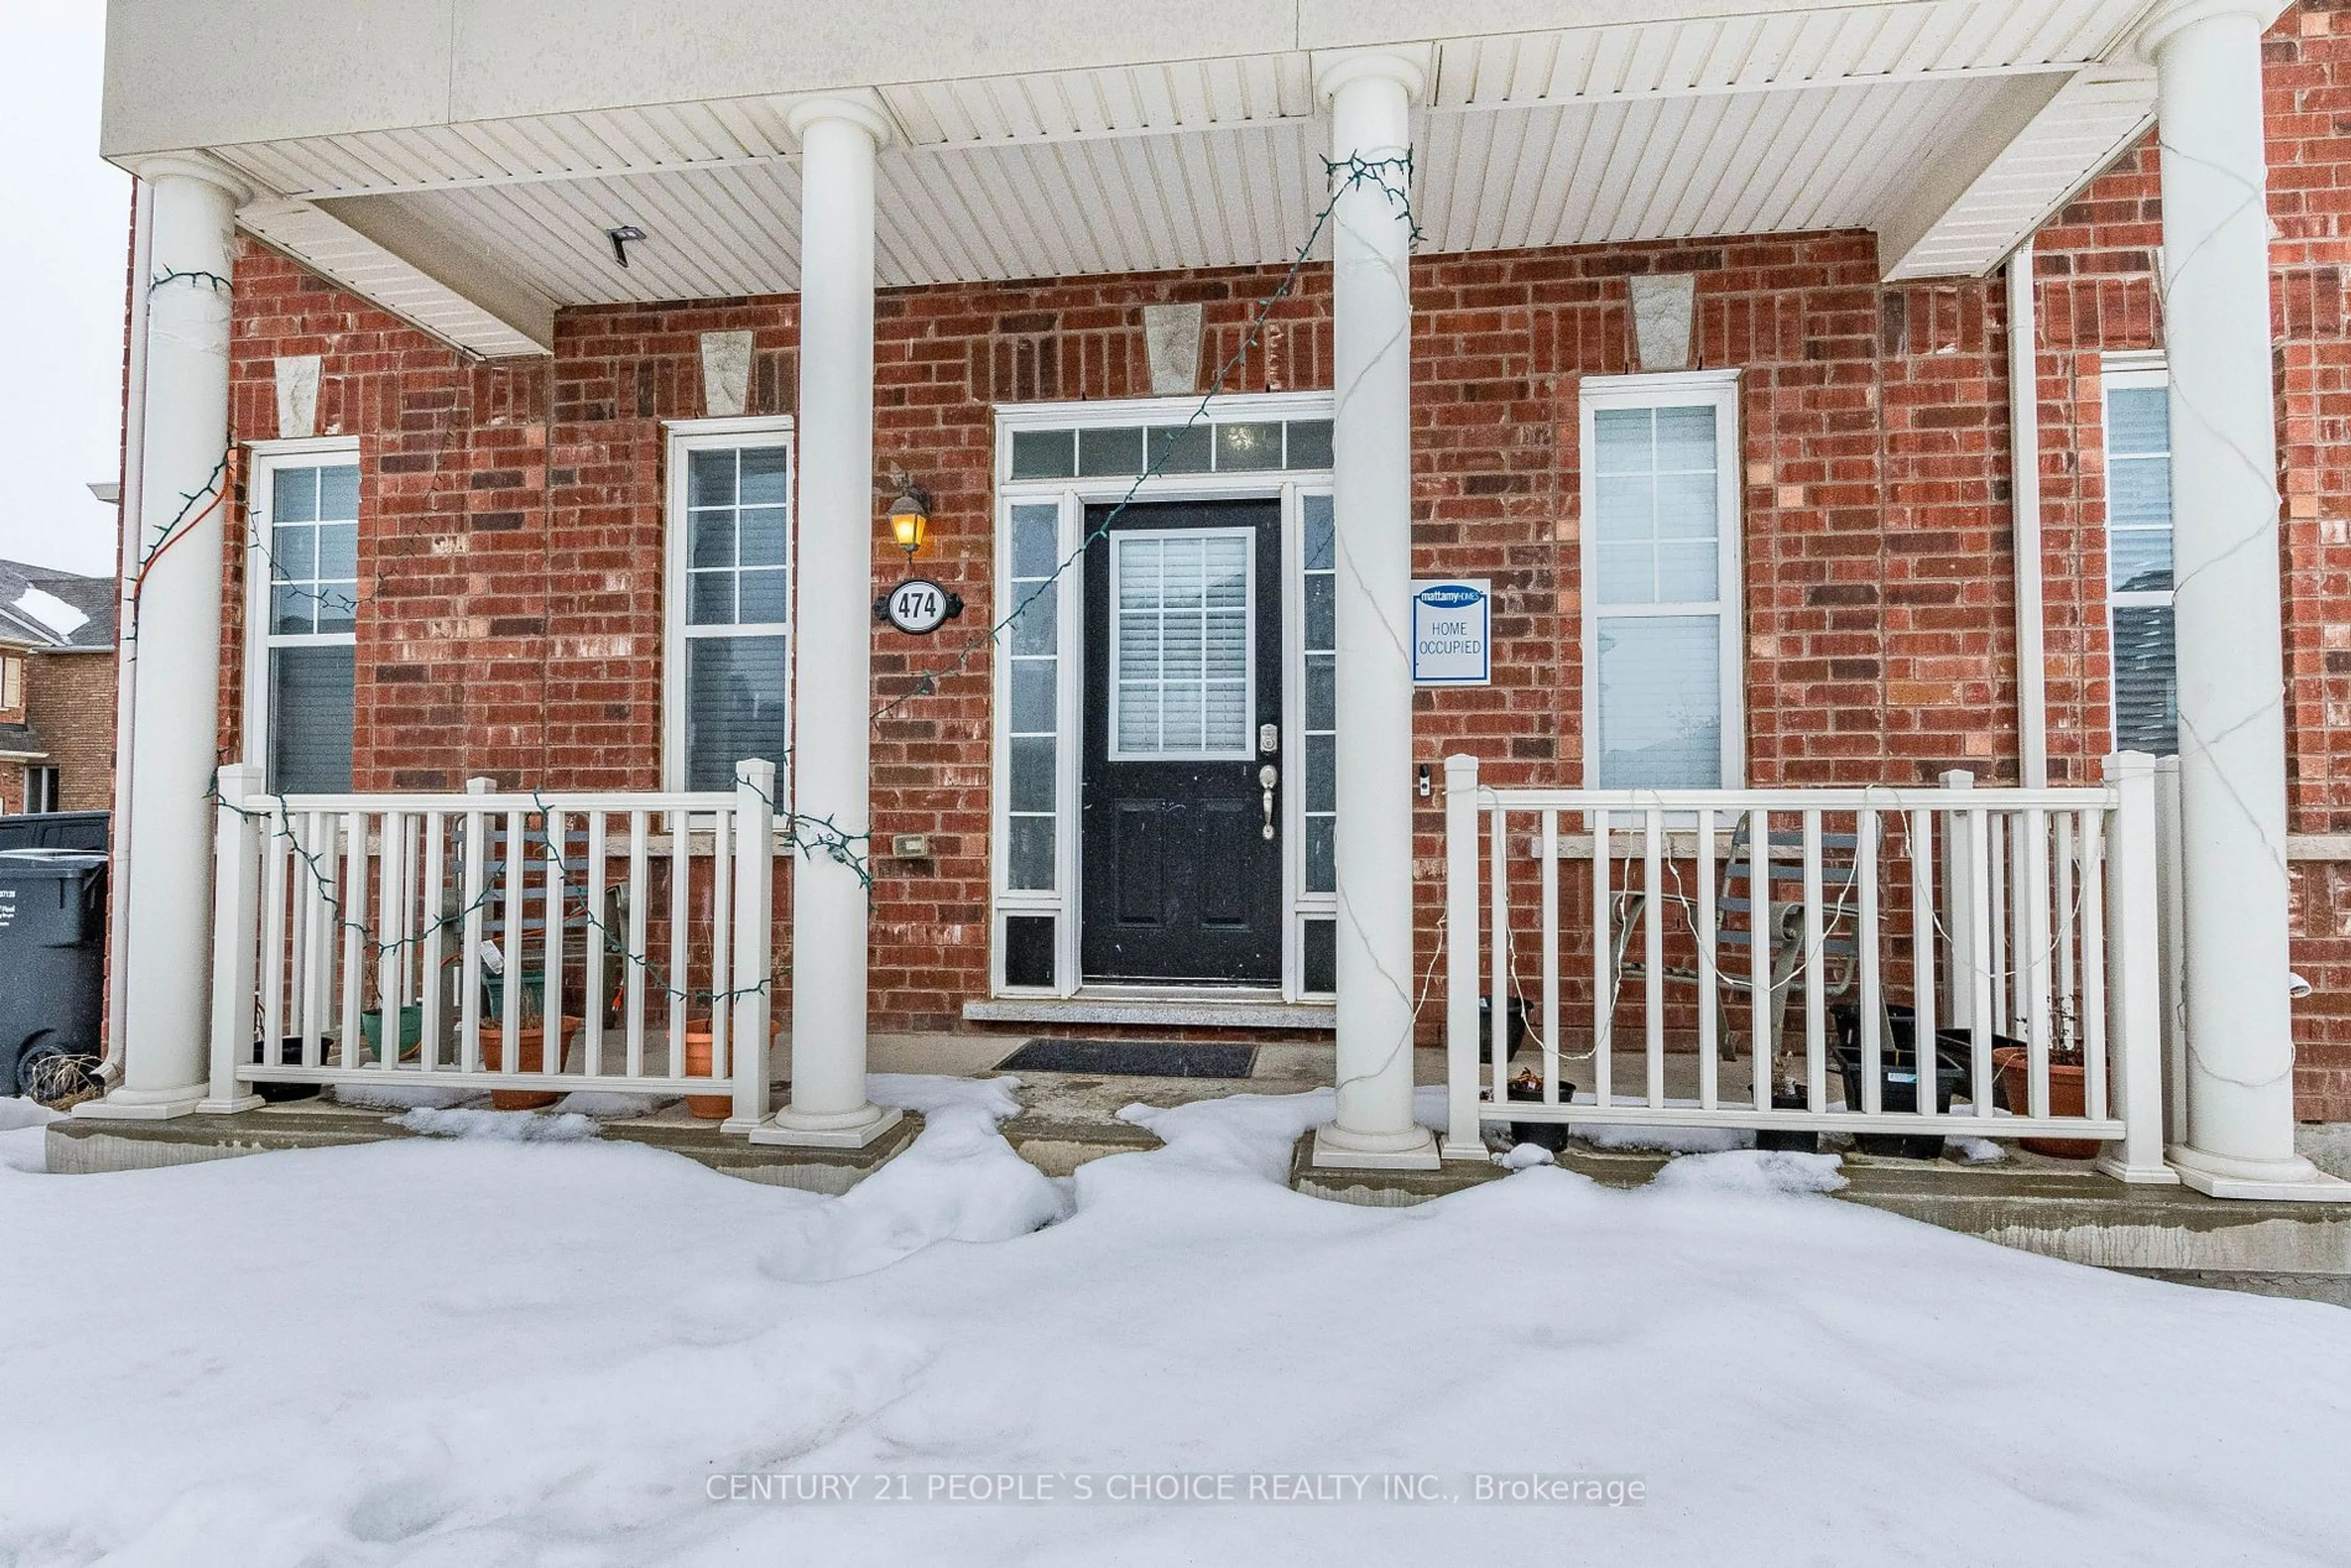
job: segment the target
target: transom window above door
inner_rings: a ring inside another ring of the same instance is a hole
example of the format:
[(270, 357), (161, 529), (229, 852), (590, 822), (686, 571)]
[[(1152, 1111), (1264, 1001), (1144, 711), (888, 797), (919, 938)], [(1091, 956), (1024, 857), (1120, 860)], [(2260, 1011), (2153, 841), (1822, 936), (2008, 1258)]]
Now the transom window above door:
[(1161, 424), (1114, 424), (1073, 428), (1017, 429), (1010, 433), (1008, 477), (1016, 481), (1080, 477), (1123, 477), (1145, 474), (1172, 475), (1327, 470), (1332, 465), (1332, 422), (1328, 418), (1314, 419), (1202, 421)]
[(1251, 619), (1253, 540), (1244, 530), (1115, 533), (1112, 538), (1113, 609), (1113, 758), (1172, 758), (1249, 759), (1256, 754), (1251, 725), (1254, 699)]

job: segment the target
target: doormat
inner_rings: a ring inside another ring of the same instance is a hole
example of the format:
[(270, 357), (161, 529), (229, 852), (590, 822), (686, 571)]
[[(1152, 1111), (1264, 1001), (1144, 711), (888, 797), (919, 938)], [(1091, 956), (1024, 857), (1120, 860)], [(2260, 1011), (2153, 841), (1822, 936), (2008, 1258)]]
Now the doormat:
[(999, 1065), (999, 1070), (1087, 1073), (1107, 1076), (1162, 1076), (1184, 1078), (1247, 1078), (1251, 1071), (1255, 1048), (1245, 1044), (1152, 1042), (1042, 1038), (1030, 1040)]

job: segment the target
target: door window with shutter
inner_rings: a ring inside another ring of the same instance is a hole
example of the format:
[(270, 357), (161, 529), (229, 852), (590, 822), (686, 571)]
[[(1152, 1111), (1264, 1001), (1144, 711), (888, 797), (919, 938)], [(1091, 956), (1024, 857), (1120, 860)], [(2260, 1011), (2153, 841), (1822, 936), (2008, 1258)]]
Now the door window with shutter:
[(1586, 782), (1595, 789), (1708, 789), (1738, 787), (1743, 774), (1736, 371), (1584, 378), (1582, 395), (1582, 538)]
[(2104, 374), (2110, 632), (2116, 747), (2161, 756), (2178, 751), (2168, 371), (2135, 359), (2108, 366)]
[(703, 422), (673, 427), (669, 486), (665, 770), (670, 787), (697, 791), (731, 789), (737, 761), (765, 758), (783, 771), (789, 749), (789, 520), (790, 504), (789, 425), (778, 420)]
[(360, 473), (356, 441), (335, 440), (257, 448), (249, 497), (247, 757), (262, 764), (269, 790), (285, 794), (348, 793), (351, 788)]

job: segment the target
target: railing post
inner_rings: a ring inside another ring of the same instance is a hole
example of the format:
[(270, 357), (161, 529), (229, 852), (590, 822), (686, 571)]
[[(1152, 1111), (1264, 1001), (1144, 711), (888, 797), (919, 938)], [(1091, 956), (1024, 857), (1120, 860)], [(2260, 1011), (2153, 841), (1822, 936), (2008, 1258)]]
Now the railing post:
[(201, 1113), (235, 1113), (261, 1104), (260, 1099), (238, 1082), (237, 1069), (251, 1053), (255, 1030), (255, 979), (256, 966), (260, 837), (250, 814), (263, 787), (262, 769), (251, 764), (229, 764), (217, 771), (209, 1073), (208, 1093), (195, 1106)]
[[(1942, 1012), (1948, 1027), (1966, 1029), (1973, 1023), (1973, 983), (1961, 958), (1963, 954), (1973, 959), (1967, 935), (1972, 931), (1970, 867), (1974, 863), (1970, 821), (1957, 810), (1944, 815), (1941, 885), (1943, 896), (1942, 932), (1952, 949), (1943, 970), (1944, 992)], [(1967, 769), (1951, 769), (1941, 774), (1938, 781), (1945, 789), (1970, 789), (1975, 777)]]
[[(2155, 763), (2142, 753), (2122, 752), (2105, 758), (2105, 777), (2116, 795), (2107, 862), (2108, 1017), (2112, 1107), (2125, 1123), (2125, 1137), (2100, 1156), (2096, 1168), (2120, 1181), (2137, 1184), (2177, 1184), (2179, 1177), (2165, 1162), (2161, 998)], [(2088, 1106), (2094, 1117), (2108, 1108)]]
[(732, 1017), (733, 1111), (720, 1131), (747, 1134), (767, 1119), (769, 1112), (769, 1023), (772, 997), (772, 835), (775, 768), (772, 761), (747, 758), (737, 764), (734, 813), (734, 946), (730, 983), (735, 990)]
[[(1439, 1156), (1448, 1159), (1486, 1159), (1478, 1111), (1479, 1072), (1478, 1018), (1479, 976), (1478, 761), (1474, 756), (1457, 754), (1446, 758), (1446, 917), (1447, 936), (1446, 1028), (1448, 1118)], [(1498, 1016), (1494, 1027), (1500, 1032), (1506, 1020)]]
[(2188, 1072), (2183, 998), (2185, 903), (2179, 756), (2161, 757), (2156, 763), (2154, 780), (2158, 974), (2160, 981), (2160, 1029), (2164, 1068), (2166, 1145), (2187, 1141), (2186, 1104)]

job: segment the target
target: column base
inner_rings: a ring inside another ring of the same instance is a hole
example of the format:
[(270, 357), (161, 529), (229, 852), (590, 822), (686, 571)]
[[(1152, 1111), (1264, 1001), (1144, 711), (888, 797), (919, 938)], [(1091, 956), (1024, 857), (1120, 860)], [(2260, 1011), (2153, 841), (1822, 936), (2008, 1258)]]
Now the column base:
[(2250, 1161), (2212, 1155), (2186, 1145), (2173, 1145), (2166, 1154), (2183, 1184), (2194, 1190), (2220, 1199), (2351, 1203), (2351, 1183), (2326, 1174), (2301, 1155), (2280, 1161)]
[(852, 1113), (826, 1114), (798, 1113), (788, 1107), (776, 1113), (770, 1121), (753, 1129), (747, 1136), (751, 1144), (764, 1145), (854, 1149), (867, 1146), (904, 1119), (900, 1108), (868, 1105)]
[(1437, 1170), (1442, 1164), (1435, 1136), (1428, 1130), (1416, 1126), (1405, 1134), (1366, 1134), (1349, 1131), (1333, 1123), (1316, 1127), (1311, 1166), (1315, 1168), (1409, 1170)]
[(195, 1113), (204, 1102), (210, 1084), (195, 1083), (162, 1090), (137, 1090), (117, 1087), (99, 1100), (88, 1101), (73, 1107), (70, 1113), (77, 1118), (93, 1120), (154, 1121), (172, 1119)]
[(2095, 1161), (2095, 1167), (2099, 1173), (2117, 1181), (2130, 1185), (2180, 1185), (2181, 1175), (2168, 1165), (2130, 1166), (2118, 1155), (2104, 1155)]
[(225, 1099), (206, 1098), (199, 1102), (195, 1108), (198, 1114), (235, 1114), (258, 1108), (265, 1102), (256, 1094), (247, 1092)]
[(1438, 1151), (1441, 1161), (1466, 1161), (1487, 1162), (1493, 1157), (1492, 1153), (1481, 1143), (1464, 1145), (1446, 1141), (1440, 1143)]

